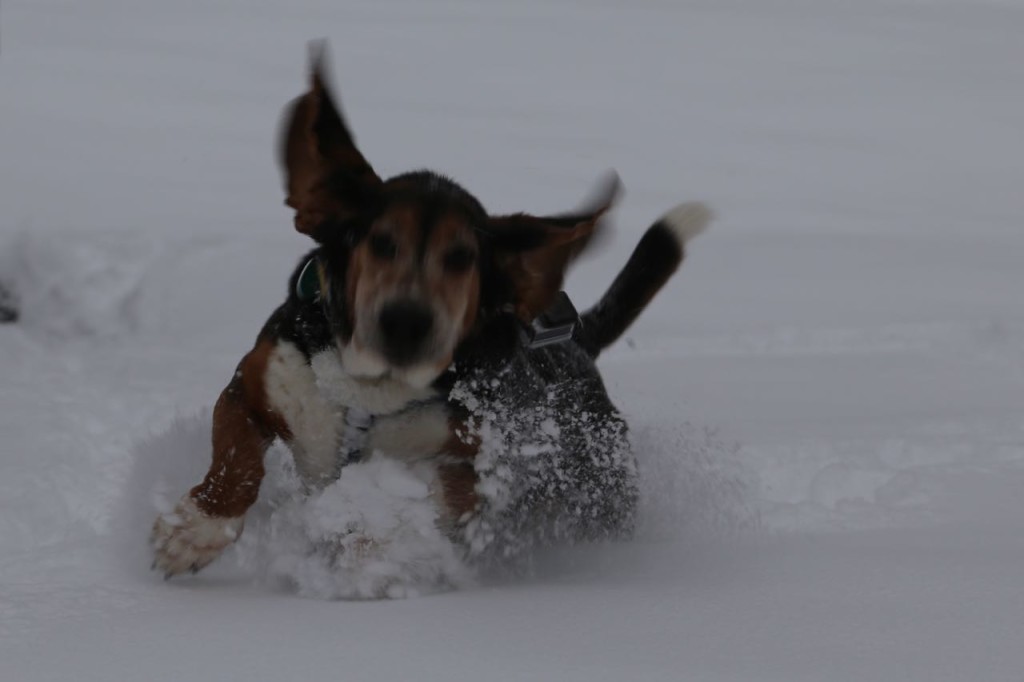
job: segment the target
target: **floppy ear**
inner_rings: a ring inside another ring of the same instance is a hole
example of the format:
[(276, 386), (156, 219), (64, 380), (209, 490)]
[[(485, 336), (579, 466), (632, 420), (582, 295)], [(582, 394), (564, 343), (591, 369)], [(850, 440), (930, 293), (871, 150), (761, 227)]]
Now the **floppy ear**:
[(568, 266), (600, 229), (602, 217), (611, 207), (621, 190), (621, 184), (616, 174), (611, 173), (600, 185), (583, 207), (573, 213), (550, 217), (535, 217), (523, 213), (489, 218), (488, 230), (492, 239), (497, 267), (511, 281), (515, 314), (524, 322), (531, 322), (551, 305), (562, 286)]
[(316, 229), (328, 220), (342, 222), (352, 217), (375, 199), (383, 182), (355, 146), (354, 140), (326, 85), (325, 70), (326, 43), (319, 41), (310, 45), (311, 81), (310, 90), (290, 103), (284, 112), (279, 154), (285, 177), (286, 204), (296, 210), (295, 227), (300, 232), (313, 236)]

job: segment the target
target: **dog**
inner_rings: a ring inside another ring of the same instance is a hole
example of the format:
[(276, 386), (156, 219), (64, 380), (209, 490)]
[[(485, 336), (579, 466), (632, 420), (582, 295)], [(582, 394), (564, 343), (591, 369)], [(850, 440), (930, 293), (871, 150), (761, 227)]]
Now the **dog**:
[(413, 171), (383, 181), (360, 152), (327, 85), (324, 44), (311, 47), (310, 89), (285, 107), (279, 154), (295, 228), (317, 243), (292, 272), (286, 300), (271, 315), (216, 402), (213, 414), (212, 461), (204, 479), (182, 497), (172, 513), (159, 516), (152, 527), (153, 567), (168, 577), (204, 568), (242, 533), (246, 512), (256, 500), (264, 473), (263, 454), (279, 438), (293, 452), (296, 469), (311, 490), (344, 475), (344, 467), (369, 457), (385, 456), (430, 463), (439, 521), (454, 540), (498, 558), (534, 541), (589, 540), (630, 535), (637, 498), (636, 465), (628, 443), (625, 423), (608, 396), (594, 360), (628, 328), (682, 262), (687, 242), (707, 226), (711, 213), (702, 203), (681, 204), (648, 228), (621, 272), (597, 304), (579, 317), (560, 291), (567, 268), (601, 229), (619, 190), (618, 177), (607, 178), (581, 210), (553, 217), (489, 214), (478, 200), (454, 181), (432, 171)]

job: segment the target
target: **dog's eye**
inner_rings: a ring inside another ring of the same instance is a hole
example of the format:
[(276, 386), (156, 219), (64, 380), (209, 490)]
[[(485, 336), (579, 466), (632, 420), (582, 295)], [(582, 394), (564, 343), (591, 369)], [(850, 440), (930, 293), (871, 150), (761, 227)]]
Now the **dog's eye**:
[(397, 254), (397, 246), (395, 242), (389, 235), (379, 233), (371, 236), (369, 244), (371, 251), (375, 257), (384, 260), (394, 260)]
[(475, 252), (466, 246), (456, 246), (451, 249), (444, 255), (443, 264), (446, 271), (457, 273), (465, 272), (473, 265), (475, 258)]

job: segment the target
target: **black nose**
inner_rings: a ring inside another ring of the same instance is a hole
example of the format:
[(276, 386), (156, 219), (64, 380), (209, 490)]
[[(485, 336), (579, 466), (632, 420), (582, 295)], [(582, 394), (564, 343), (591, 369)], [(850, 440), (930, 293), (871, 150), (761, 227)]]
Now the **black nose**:
[(415, 359), (433, 326), (433, 316), (431, 310), (420, 303), (406, 300), (387, 304), (382, 310), (379, 317), (379, 327), (383, 342), (385, 355), (389, 361), (398, 364), (409, 362)]

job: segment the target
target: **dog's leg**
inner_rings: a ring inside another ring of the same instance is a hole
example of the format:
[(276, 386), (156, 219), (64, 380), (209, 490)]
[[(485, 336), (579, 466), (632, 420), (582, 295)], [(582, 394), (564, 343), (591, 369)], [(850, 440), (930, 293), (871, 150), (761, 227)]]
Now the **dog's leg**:
[(184, 496), (172, 513), (159, 516), (154, 525), (151, 540), (155, 554), (153, 568), (161, 570), (168, 577), (187, 571), (196, 572), (211, 562), (241, 534), (245, 512), (255, 502), (264, 473), (263, 457), (272, 440), (278, 436), (289, 439), (288, 425), (269, 403), (265, 384), (268, 366), (277, 345), (271, 340), (264, 339), (241, 361), (231, 381), (222, 393), (214, 409), (212, 441), (213, 449), (211, 466), (203, 481)]
[(437, 483), (443, 523), (450, 532), (463, 523), (478, 509), (479, 497), (476, 488), (479, 479), (474, 463), (481, 446), (480, 438), (470, 429), (468, 416), (457, 411), (448, 418), (449, 435), (441, 449), (442, 460), (437, 471)]

